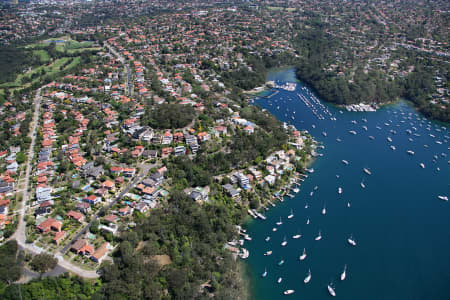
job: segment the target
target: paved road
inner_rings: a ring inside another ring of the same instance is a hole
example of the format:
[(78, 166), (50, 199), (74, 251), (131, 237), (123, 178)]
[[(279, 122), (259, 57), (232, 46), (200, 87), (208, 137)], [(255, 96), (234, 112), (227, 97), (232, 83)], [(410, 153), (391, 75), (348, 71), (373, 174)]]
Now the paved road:
[[(115, 204), (132, 188), (147, 175), (150, 169), (156, 166), (156, 164), (140, 164), (141, 171), (128, 186), (113, 199), (113, 201), (106, 206), (105, 209), (107, 211)], [(92, 220), (65, 246), (60, 252), (63, 254), (67, 252), (72, 244), (76, 241), (89, 230), (92, 225), (94, 221), (98, 219), (101, 208), (92, 218)]]
[[(27, 244), (25, 232), (26, 230), (26, 225), (24, 219), (26, 208), (26, 203), (28, 199), (29, 180), (31, 176), (32, 164), (34, 156), (34, 150), (36, 138), (36, 131), (39, 119), (39, 114), (41, 102), (40, 87), (36, 92), (34, 103), (34, 108), (33, 119), (31, 125), (31, 129), (29, 133), (31, 137), (31, 142), (28, 155), (25, 177), (25, 186), (23, 190), (22, 199), (19, 210), (19, 223), (16, 232), (8, 239), (16, 239), (18, 244), (21, 249), (24, 249), (34, 254), (38, 254), (43, 252), (53, 254), (33, 244)], [(94, 271), (83, 270), (79, 267), (74, 265), (69, 262), (65, 261), (61, 255), (56, 255), (59, 267), (70, 271), (80, 276), (87, 278), (96, 278), (100, 276)], [(55, 274), (50, 271), (48, 276)]]
[(34, 156), (34, 149), (36, 138), (36, 130), (38, 123), (39, 117), (39, 113), (41, 101), (41, 97), (40, 93), (42, 88), (39, 88), (36, 92), (34, 103), (35, 104), (34, 109), (33, 118), (30, 133), (29, 131), (29, 136), (31, 136), (31, 142), (27, 162), (25, 177), (25, 183), (22, 196), (22, 200), (20, 204), (19, 213), (20, 214), (18, 223), (18, 227), (16, 231), (9, 239), (16, 239), (19, 244), (25, 244), (26, 239), (25, 234), (26, 226), (24, 221), (25, 209), (25, 205), (28, 198), (29, 180), (32, 166), (31, 166)]
[(124, 57), (119, 53), (110, 45), (106, 42), (104, 42), (104, 44), (109, 50), (112, 53), (118, 58), (125, 67), (127, 74), (127, 80), (128, 94), (129, 96), (133, 96), (134, 92), (134, 84), (132, 80), (131, 70), (129, 65), (126, 62)]

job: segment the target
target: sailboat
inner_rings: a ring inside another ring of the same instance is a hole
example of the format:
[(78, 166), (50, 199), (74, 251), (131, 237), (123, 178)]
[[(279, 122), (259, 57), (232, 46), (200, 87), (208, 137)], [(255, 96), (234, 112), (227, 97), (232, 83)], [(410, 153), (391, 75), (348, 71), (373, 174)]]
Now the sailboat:
[(268, 273), (266, 267), (264, 273), (262, 273), (262, 276), (263, 278), (267, 276)]
[(326, 213), (326, 207), (325, 204), (322, 210), (322, 214), (325, 215)]
[(306, 249), (304, 247), (303, 253), (299, 256), (299, 260), (301, 261), (305, 259), (307, 255), (306, 253)]
[(350, 208), (351, 205), (349, 201), (347, 204), (348, 209), (349, 208)]
[(309, 207), (307, 201), (304, 208), (307, 209)]
[(356, 246), (356, 243), (353, 237), (353, 235), (351, 235), (348, 239), (348, 243), (352, 245), (352, 246)]
[(291, 208), (290, 215), (289, 214), (287, 218), (290, 219), (294, 217), (293, 211)]
[(299, 233), (296, 234), (291, 237), (294, 239), (299, 239), (301, 236), (301, 234)]
[(309, 268), (307, 276), (305, 277), (304, 282), (306, 284), (310, 282), (311, 278), (311, 272)]
[(342, 272), (340, 277), (341, 281), (345, 280), (346, 276), (346, 273), (347, 265), (345, 265), (344, 268), (343, 272)]
[(336, 295), (335, 290), (333, 286), (333, 283), (330, 283), (327, 287), (329, 292), (331, 296), (335, 297)]
[(318, 236), (316, 237), (315, 238), (316, 241), (318, 241), (322, 239), (321, 231), (319, 230)]
[(310, 219), (308, 218), (306, 222), (307, 225), (311, 224), (310, 223)]
[(277, 223), (276, 221), (276, 225), (280, 226), (280, 225), (284, 224), (282, 222), (281, 216), (280, 219)]
[(285, 235), (283, 242), (282, 241), (281, 246), (283, 246), (283, 247), (287, 245), (287, 242), (286, 237)]
[(372, 174), (370, 170), (366, 168), (363, 168), (363, 170), (366, 174), (371, 175)]

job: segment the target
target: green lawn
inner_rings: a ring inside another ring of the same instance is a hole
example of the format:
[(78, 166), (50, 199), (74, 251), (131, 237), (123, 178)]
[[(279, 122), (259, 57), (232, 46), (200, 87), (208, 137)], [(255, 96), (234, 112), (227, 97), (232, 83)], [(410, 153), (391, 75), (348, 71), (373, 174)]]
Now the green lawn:
[[(26, 77), (30, 79), (33, 74), (38, 74), (44, 71), (44, 75), (52, 75), (60, 71), (60, 67), (66, 63), (72, 58), (68, 57), (64, 57), (59, 59), (58, 59), (51, 63), (52, 64), (45, 65), (35, 68), (30, 71), (23, 74), (19, 74), (14, 82), (10, 82), (0, 85), (0, 88), (4, 88), (6, 87), (11, 88), (26, 87), (34, 83), (39, 81), (41, 76), (40, 75), (34, 78), (31, 82), (27, 81), (24, 85), (21, 80)], [(64, 67), (64, 70), (66, 70), (74, 67), (80, 63), (80, 57), (75, 57), (71, 63)]]
[(46, 63), (50, 60), (50, 57), (47, 51), (43, 50), (34, 50), (33, 53), (33, 55), (41, 57), (40, 58), (41, 62)]

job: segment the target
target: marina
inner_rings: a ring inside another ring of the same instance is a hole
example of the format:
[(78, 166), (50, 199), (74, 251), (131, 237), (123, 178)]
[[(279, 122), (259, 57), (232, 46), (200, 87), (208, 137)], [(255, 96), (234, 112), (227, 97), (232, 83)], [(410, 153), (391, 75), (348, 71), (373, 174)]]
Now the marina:
[[(445, 274), (450, 266), (448, 255), (450, 248), (448, 233), (450, 226), (450, 209), (448, 205), (450, 164), (448, 127), (432, 122), (420, 115), (404, 102), (378, 108), (376, 112), (348, 112), (322, 102), (308, 87), (298, 82), (295, 91), (279, 90), (278, 94), (270, 99), (256, 99), (255, 104), (267, 109), (283, 122), (294, 125), (300, 130), (306, 130), (324, 146), (316, 149), (316, 160), (297, 181), (301, 186), (298, 192), (288, 189), (265, 214), (266, 220), (259, 218), (249, 222), (246, 227), (253, 241), (246, 241), (245, 247), (251, 254), (246, 261), (250, 280), (252, 299), (284, 299), (286, 290), (295, 290), (295, 297), (311, 299), (328, 299), (334, 293), (342, 299), (410, 299), (427, 292), (427, 298), (448, 299), (450, 295), (447, 288), (448, 280), (438, 274)], [(293, 82), (293, 69), (269, 73), (269, 78), (282, 86), (284, 82)], [(273, 279), (261, 277), (266, 267)], [(375, 282), (382, 287), (368, 294)], [(411, 263), (416, 265), (416, 272), (409, 271)], [(428, 280), (422, 280), (419, 274), (427, 274)], [(263, 255), (269, 249), (276, 255)], [(394, 288), (401, 285), (409, 287), (401, 290)], [(297, 278), (302, 273), (303, 282)], [(278, 221), (283, 224), (273, 227)], [(279, 265), (281, 256), (284, 263)]]

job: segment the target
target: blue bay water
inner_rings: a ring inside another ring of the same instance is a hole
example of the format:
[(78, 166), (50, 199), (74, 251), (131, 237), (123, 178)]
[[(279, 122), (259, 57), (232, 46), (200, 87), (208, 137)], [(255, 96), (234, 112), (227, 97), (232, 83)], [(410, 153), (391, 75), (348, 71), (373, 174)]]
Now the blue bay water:
[[(450, 203), (437, 199), (438, 194), (450, 196), (449, 132), (448, 128), (424, 118), (404, 101), (382, 108), (376, 112), (348, 112), (322, 102), (336, 120), (330, 120), (330, 115), (320, 121), (296, 94), (300, 93), (308, 99), (314, 94), (299, 81), (297, 88), (292, 92), (282, 90), (270, 99), (257, 98), (254, 103), (268, 110), (282, 121), (294, 125), (300, 130), (307, 130), (326, 147), (318, 152), (324, 154), (311, 165), (314, 170), (300, 187), (301, 191), (293, 199), (286, 197), (284, 202), (266, 212), (267, 220), (251, 221), (246, 227), (253, 240), (244, 245), (251, 252), (247, 262), (251, 288), (252, 299), (325, 299), (330, 297), (326, 285), (333, 281), (338, 299), (450, 299)], [(296, 81), (294, 69), (280, 69), (268, 73), (268, 80), (274, 80), (280, 83)], [(309, 284), (303, 284), (309, 268), (313, 277)], [(347, 278), (343, 281), (339, 280), (345, 264), (347, 267)], [(352, 234), (357, 244), (354, 248), (346, 240)], [(303, 262), (298, 259), (305, 247), (307, 257)], [(294, 295), (284, 296), (283, 291), (289, 289), (295, 290)], [(319, 242), (314, 240), (320, 229), (323, 237)], [(284, 247), (280, 246), (285, 236), (289, 243)], [(275, 225), (281, 215), (283, 223), (280, 227)], [(299, 231), (302, 235), (300, 239), (291, 239)], [(363, 168), (371, 169), (372, 176), (363, 172)], [(273, 255), (263, 256), (267, 250), (273, 250)], [(291, 208), (296, 216), (288, 220)], [(261, 275), (266, 268), (268, 273), (264, 279)], [(282, 258), (286, 261), (282, 266), (277, 265)], [(338, 187), (343, 188), (343, 194), (338, 194)], [(407, 154), (407, 150), (415, 151), (414, 155)], [(362, 188), (360, 184), (363, 179), (366, 189)], [(281, 284), (276, 283), (279, 277), (283, 278)], [(357, 135), (350, 134), (349, 130), (355, 130)], [(350, 164), (344, 165), (341, 160), (347, 160)], [(264, 241), (267, 236), (271, 237), (269, 242)], [(276, 232), (271, 231), (273, 227), (279, 228)], [(325, 205), (326, 215), (321, 213)], [(392, 143), (387, 141), (388, 136), (392, 138)], [(316, 185), (317, 191), (310, 195)], [(396, 150), (391, 150), (390, 145), (394, 145)], [(311, 222), (306, 226), (308, 216)], [(324, 111), (315, 105), (319, 112)]]

